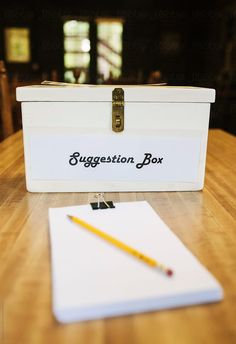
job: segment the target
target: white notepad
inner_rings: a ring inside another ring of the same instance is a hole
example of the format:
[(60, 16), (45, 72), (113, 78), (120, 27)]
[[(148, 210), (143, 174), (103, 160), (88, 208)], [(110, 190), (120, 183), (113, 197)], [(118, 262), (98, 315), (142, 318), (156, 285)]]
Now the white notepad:
[[(161, 219), (146, 201), (132, 202), (116, 203), (114, 209), (94, 210), (88, 205), (49, 209), (52, 273), (53, 312), (57, 320), (64, 323), (137, 313), (218, 301), (223, 298), (223, 290), (219, 283), (191, 253)], [(160, 262), (174, 270), (174, 275), (169, 277), (148, 266), (137, 259), (98, 237), (79, 225), (72, 222), (67, 218), (67, 214), (76, 216)]]

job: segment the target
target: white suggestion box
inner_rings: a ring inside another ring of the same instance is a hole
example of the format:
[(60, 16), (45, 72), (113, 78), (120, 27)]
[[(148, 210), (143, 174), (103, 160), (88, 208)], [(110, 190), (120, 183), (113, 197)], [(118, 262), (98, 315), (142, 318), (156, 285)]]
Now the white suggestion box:
[(206, 154), (209, 123), (210, 106), (215, 100), (215, 90), (210, 88), (142, 85), (77, 85), (61, 86), (37, 85), (17, 88), (17, 100), (22, 102), (22, 116), (24, 143), (26, 185), (28, 191), (37, 192), (72, 192), (159, 191), (180, 191), (201, 190), (204, 185)]

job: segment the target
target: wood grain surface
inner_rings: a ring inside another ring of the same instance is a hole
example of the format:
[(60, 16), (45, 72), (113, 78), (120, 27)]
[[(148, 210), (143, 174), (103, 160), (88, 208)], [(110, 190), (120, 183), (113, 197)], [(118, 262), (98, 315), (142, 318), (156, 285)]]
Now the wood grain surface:
[(81, 204), (94, 200), (94, 193), (30, 193), (26, 191), (25, 184), (22, 133), (18, 132), (8, 138), (0, 144), (0, 341), (4, 343), (21, 344), (68, 344), (78, 343), (87, 344), (139, 344), (166, 343), (183, 344), (236, 343), (236, 174), (236, 137), (219, 130), (210, 130), (209, 135), (205, 184), (204, 190), (199, 192), (107, 193), (106, 200), (124, 201), (147, 200), (172, 230), (219, 281), (223, 286), (225, 295), (224, 300), (218, 303), (146, 313), (128, 316), (64, 325), (59, 324), (52, 315), (52, 306), (49, 235), (48, 230), (48, 208)]

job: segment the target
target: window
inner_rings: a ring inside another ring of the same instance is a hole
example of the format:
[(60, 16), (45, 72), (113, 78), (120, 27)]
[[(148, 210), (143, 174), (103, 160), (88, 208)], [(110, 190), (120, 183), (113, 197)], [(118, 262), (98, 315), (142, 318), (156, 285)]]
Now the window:
[(6, 28), (4, 33), (5, 35), (5, 49), (6, 61), (12, 63), (26, 63), (30, 62), (31, 57), (30, 50), (30, 30), (27, 28), (17, 28), (14, 27), (10, 28)]
[(70, 20), (65, 22), (63, 27), (64, 31), (64, 53), (65, 81), (70, 82), (76, 82), (83, 83), (88, 80), (89, 73), (90, 53), (89, 27), (89, 23), (85, 21)]
[[(89, 69), (91, 60), (90, 49), (90, 25), (88, 21), (73, 20), (69, 20), (64, 23), (64, 64), (65, 72), (64, 77), (66, 82), (85, 83), (89, 81)], [(96, 19), (97, 31), (97, 37), (92, 37), (94, 45), (97, 44), (97, 60), (95, 63), (97, 66), (97, 83), (103, 83), (110, 79), (117, 79), (121, 76), (122, 60), (122, 44), (123, 22), (121, 19), (102, 19)]]
[(121, 20), (113, 19), (97, 19), (97, 25), (98, 41), (97, 45), (98, 57), (98, 72), (99, 76), (105, 80), (110, 78), (114, 79), (118, 79), (121, 75), (122, 59), (122, 41), (123, 23)]

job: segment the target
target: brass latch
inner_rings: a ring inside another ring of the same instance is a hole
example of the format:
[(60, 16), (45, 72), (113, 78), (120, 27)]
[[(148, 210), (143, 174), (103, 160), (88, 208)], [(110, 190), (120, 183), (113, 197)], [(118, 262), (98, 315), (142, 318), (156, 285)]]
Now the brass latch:
[(112, 93), (112, 130), (116, 132), (120, 132), (124, 130), (124, 90), (121, 88), (115, 88)]

